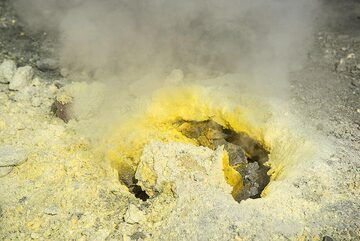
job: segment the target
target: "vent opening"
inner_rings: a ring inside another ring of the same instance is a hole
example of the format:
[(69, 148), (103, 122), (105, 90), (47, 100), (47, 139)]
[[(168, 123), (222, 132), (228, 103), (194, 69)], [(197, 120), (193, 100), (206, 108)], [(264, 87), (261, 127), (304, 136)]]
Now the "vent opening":
[(137, 186), (138, 181), (133, 175), (130, 182), (128, 180), (127, 182), (125, 178), (119, 178), (121, 183), (122, 183), (128, 187), (130, 193), (134, 194), (135, 197), (142, 200), (143, 201), (147, 201), (149, 197), (149, 196), (138, 184)]
[[(236, 132), (228, 128), (226, 128), (211, 120), (197, 122), (195, 121), (179, 121), (175, 124), (177, 128), (183, 135), (196, 141), (201, 146), (207, 147), (211, 149), (215, 149), (219, 146), (223, 146), (228, 155), (227, 163), (232, 172), (227, 172), (224, 170), (225, 179), (233, 188), (232, 194), (235, 200), (239, 202), (249, 198), (261, 198), (261, 193), (271, 180), (267, 173), (270, 168), (264, 164), (269, 160), (269, 152), (257, 141), (248, 136), (246, 133), (240, 132)], [(236, 175), (237, 181), (231, 180), (233, 175)]]
[[(251, 198), (253, 199), (261, 197), (261, 193), (270, 182), (270, 176), (267, 174), (270, 168), (266, 164), (269, 159), (269, 153), (259, 142), (243, 132), (236, 132), (229, 128), (223, 126), (212, 120), (202, 121), (189, 121), (181, 120), (173, 123), (174, 127), (186, 137), (195, 141), (199, 146), (203, 146), (214, 150), (222, 145), (226, 152), (226, 156), (223, 161), (223, 167), (224, 177), (227, 183), (233, 187), (232, 195), (237, 202)], [(138, 185), (138, 181), (135, 177), (135, 171), (130, 167), (123, 169), (122, 176), (119, 171), (119, 178), (122, 183), (127, 186), (129, 190), (136, 197), (144, 201), (149, 200), (149, 195)]]

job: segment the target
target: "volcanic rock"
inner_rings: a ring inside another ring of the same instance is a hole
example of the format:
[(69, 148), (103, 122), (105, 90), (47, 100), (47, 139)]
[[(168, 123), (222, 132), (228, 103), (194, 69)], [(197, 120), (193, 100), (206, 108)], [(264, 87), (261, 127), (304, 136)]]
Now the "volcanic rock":
[(58, 61), (55, 60), (50, 58), (47, 58), (39, 60), (36, 63), (36, 67), (40, 70), (45, 71), (52, 70), (56, 70), (58, 67)]
[(28, 84), (31, 80), (34, 74), (34, 72), (31, 66), (25, 66), (17, 69), (12, 80), (10, 81), (9, 88), (11, 90), (20, 90), (26, 86), (28, 85)]
[(125, 214), (124, 218), (127, 223), (132, 224), (138, 223), (144, 220), (145, 218), (145, 216), (143, 212), (134, 205), (132, 204), (130, 204), (128, 209)]
[(67, 123), (71, 120), (69, 119), (73, 119), (74, 117), (72, 109), (72, 103), (70, 102), (62, 102), (56, 99), (52, 105), (51, 108), (51, 110), (55, 115), (56, 116), (61, 119), (66, 123)]
[(9, 83), (10, 81), (13, 77), (16, 70), (16, 65), (14, 61), (10, 60), (4, 60), (0, 66), (0, 83)]

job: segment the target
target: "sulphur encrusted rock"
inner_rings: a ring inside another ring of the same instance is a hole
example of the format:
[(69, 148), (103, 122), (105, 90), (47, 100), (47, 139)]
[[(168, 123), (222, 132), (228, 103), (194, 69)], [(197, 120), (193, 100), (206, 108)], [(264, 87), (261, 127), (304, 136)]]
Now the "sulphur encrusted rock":
[(231, 186), (226, 183), (223, 172), (223, 159), (225, 152), (221, 146), (214, 151), (205, 147), (197, 147), (193, 145), (173, 142), (169, 143), (165, 143), (154, 141), (146, 146), (141, 157), (139, 165), (135, 174), (138, 183), (149, 196), (154, 196), (158, 193), (162, 193), (180, 195), (185, 195), (189, 189), (196, 189), (200, 190), (205, 188), (216, 189), (228, 195), (231, 193)]
[(130, 204), (124, 216), (124, 219), (127, 223), (132, 224), (139, 223), (145, 219), (145, 215), (139, 208), (132, 204)]

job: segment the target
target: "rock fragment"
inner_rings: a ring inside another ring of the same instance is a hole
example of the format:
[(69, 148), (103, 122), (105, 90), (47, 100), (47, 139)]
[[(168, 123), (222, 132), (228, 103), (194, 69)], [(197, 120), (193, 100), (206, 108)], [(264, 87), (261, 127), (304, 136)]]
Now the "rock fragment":
[(247, 164), (247, 159), (245, 153), (245, 151), (239, 146), (232, 143), (225, 143), (224, 145), (224, 149), (227, 151), (229, 156), (230, 162), (229, 161), (230, 166), (234, 166), (245, 165)]
[(38, 235), (40, 234), (35, 233), (31, 233), (30, 237), (31, 235), (31, 239), (36, 240), (38, 240), (40, 236)]
[(44, 212), (45, 214), (53, 216), (58, 214), (58, 207), (54, 204), (52, 205), (51, 205), (43, 210), (45, 211)]
[(56, 116), (61, 119), (66, 123), (68, 123), (72, 118), (73, 120), (74, 116), (72, 108), (72, 103), (70, 102), (62, 102), (56, 99), (52, 105), (51, 108), (51, 110), (55, 115)]
[(17, 69), (12, 80), (10, 81), (9, 88), (11, 90), (20, 90), (29, 84), (34, 74), (34, 72), (31, 66), (25, 66)]
[(0, 167), (16, 166), (21, 164), (27, 160), (27, 153), (25, 150), (8, 145), (0, 147)]
[(58, 67), (58, 61), (54, 59), (50, 58), (46, 58), (44, 59), (39, 60), (36, 62), (36, 66), (39, 70), (43, 71), (56, 70)]
[(138, 223), (144, 220), (145, 218), (145, 214), (138, 208), (135, 205), (131, 204), (130, 204), (128, 209), (125, 214), (124, 218), (127, 223), (132, 224)]
[(10, 81), (13, 77), (15, 73), (16, 69), (16, 65), (14, 61), (10, 60), (4, 60), (0, 66), (0, 83), (9, 83)]

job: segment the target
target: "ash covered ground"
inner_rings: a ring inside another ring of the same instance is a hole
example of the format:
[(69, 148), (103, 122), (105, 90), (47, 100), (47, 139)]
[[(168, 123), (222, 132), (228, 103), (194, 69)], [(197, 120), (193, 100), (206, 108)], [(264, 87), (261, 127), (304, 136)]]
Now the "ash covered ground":
[[(104, 95), (101, 83), (73, 83), (66, 70), (59, 64), (55, 40), (46, 32), (30, 32), (18, 17), (10, 1), (0, 1), (0, 61), (8, 60), (6, 69), (14, 72), (0, 82), (0, 236), (3, 240), (235, 240), (358, 240), (360, 235), (359, 219), (360, 203), (359, 199), (360, 103), (360, 4), (356, 1), (327, 1), (326, 10), (332, 14), (318, 25), (312, 38), (313, 44), (303, 65), (295, 67), (290, 76), (291, 90), (289, 102), (280, 104), (275, 101), (268, 106), (274, 106), (267, 116), (273, 116), (268, 120), (264, 117), (264, 126), (274, 126), (275, 131), (264, 132), (265, 138), (283, 143), (293, 138), (300, 151), (292, 153), (289, 158), (300, 161), (291, 163), (280, 179), (274, 180), (263, 198), (246, 200), (238, 203), (230, 196), (231, 189), (226, 183), (221, 172), (221, 147), (213, 150), (188, 143), (149, 141), (136, 164), (138, 168), (133, 174), (148, 194), (159, 193), (145, 202), (133, 195), (119, 180), (117, 168), (104, 161), (104, 154), (97, 141), (89, 136), (90, 126), (96, 126), (98, 101)], [(64, 104), (74, 96), (89, 104), (87, 108), (73, 107), (77, 119), (66, 123), (51, 111), (55, 99)], [(134, 104), (143, 105), (137, 96), (123, 103), (119, 112), (128, 113)], [(223, 95), (216, 96), (216, 88), (208, 91), (219, 104), (224, 100)], [(300, 132), (299, 138), (277, 131), (285, 127), (293, 133)], [(149, 130), (138, 130), (130, 124), (128, 129), (139, 135)], [(277, 122), (288, 119), (290, 123), (283, 126)], [(307, 146), (307, 139), (311, 139), (310, 144), (313, 148)], [(154, 182), (151, 176), (163, 181)]]

